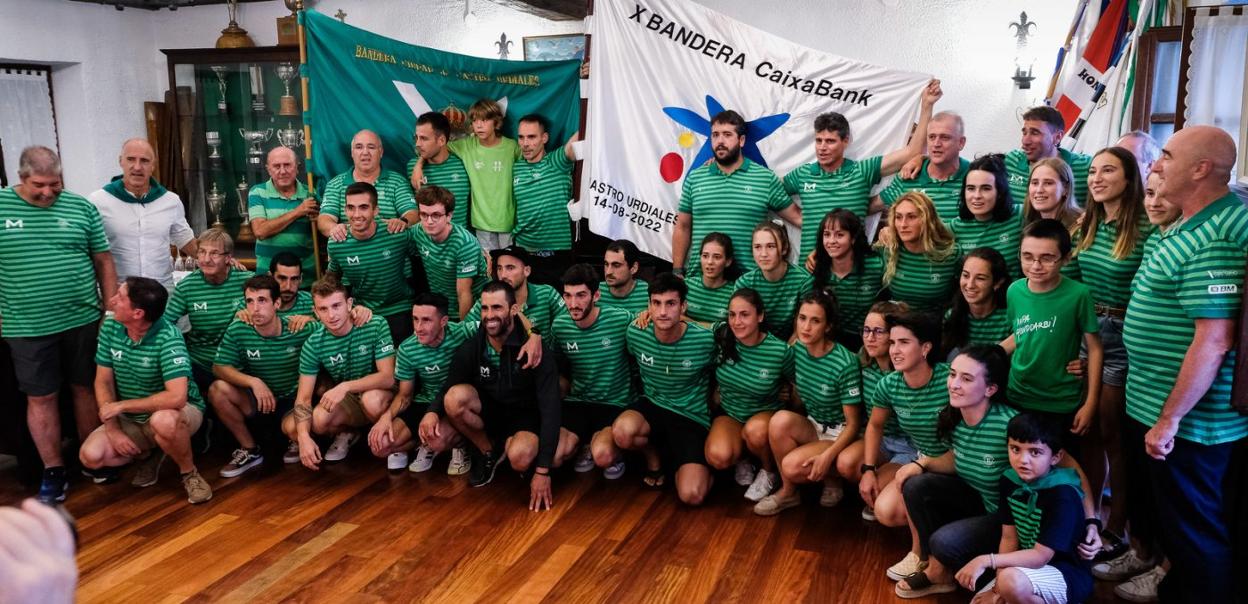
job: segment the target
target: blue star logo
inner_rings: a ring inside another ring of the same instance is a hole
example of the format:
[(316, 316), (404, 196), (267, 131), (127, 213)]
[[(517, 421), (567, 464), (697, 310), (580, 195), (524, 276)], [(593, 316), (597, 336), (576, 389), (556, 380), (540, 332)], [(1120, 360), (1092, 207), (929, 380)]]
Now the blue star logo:
[[(681, 107), (664, 107), (663, 112), (677, 123), (704, 137), (705, 142), (689, 166), (686, 175), (694, 169), (701, 166), (708, 160), (715, 156), (711, 140), (711, 127), (710, 118), (724, 110), (722, 104), (711, 95), (706, 95), (707, 118), (700, 115), (693, 110)], [(757, 143), (777, 130), (788, 121), (790, 114), (784, 113), (757, 118), (746, 123), (746, 142), (742, 151), (745, 157), (765, 167), (768, 165), (758, 148)]]

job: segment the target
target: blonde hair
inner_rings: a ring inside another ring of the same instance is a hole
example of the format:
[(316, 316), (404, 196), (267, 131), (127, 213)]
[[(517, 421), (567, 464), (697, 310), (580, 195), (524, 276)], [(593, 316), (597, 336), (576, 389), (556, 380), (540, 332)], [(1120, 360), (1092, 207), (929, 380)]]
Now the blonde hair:
[(233, 253), (234, 245), (234, 241), (224, 229), (218, 228), (210, 228), (201, 233), (197, 239), (197, 243), (201, 248), (204, 244), (213, 243), (220, 244), (224, 253), (228, 255)]
[[(920, 238), (924, 256), (931, 262), (942, 262), (954, 255), (957, 251), (953, 235), (939, 218), (932, 201), (925, 193), (918, 191), (909, 191), (902, 196), (889, 207), (888, 225), (895, 225), (897, 208), (904, 202), (909, 202), (914, 205), (919, 215), (920, 221), (923, 226)], [(903, 244), (895, 233), (887, 243), (878, 243), (877, 248), (884, 251), (886, 260), (883, 281), (887, 286), (896, 274), (899, 254)]]
[(771, 233), (777, 244), (780, 260), (785, 264), (789, 263), (788, 259), (792, 250), (787, 231), (784, 227), (773, 222), (765, 221), (756, 225), (752, 232), (751, 243), (751, 254), (752, 252), (752, 236), (760, 232), (766, 232)]
[(1058, 212), (1056, 218), (1073, 233), (1076, 229), (1083, 212), (1077, 205), (1074, 195), (1074, 176), (1071, 167), (1059, 157), (1039, 159), (1032, 167), (1028, 179), (1028, 192), (1023, 203), (1023, 227), (1042, 218), (1038, 210), (1033, 209), (1030, 192), (1030, 182), (1035, 170), (1041, 167), (1047, 167), (1055, 172), (1063, 189), (1063, 194), (1058, 206)]

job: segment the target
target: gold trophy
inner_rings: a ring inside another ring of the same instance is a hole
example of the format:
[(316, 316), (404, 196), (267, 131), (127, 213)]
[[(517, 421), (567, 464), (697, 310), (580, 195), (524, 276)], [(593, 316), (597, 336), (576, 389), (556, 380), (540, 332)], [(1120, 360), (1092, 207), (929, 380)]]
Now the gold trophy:
[(287, 62), (278, 65), (275, 69), (276, 75), (282, 80), (284, 87), (284, 93), (279, 100), (279, 110), (278, 114), (282, 116), (296, 116), (300, 115), (297, 99), (291, 94), (291, 82), (298, 77), (298, 68), (291, 63)]
[(206, 196), (206, 200), (207, 206), (213, 220), (211, 227), (215, 229), (225, 227), (220, 220), (220, 213), (226, 197), (218, 188), (216, 182), (213, 182), (211, 189)]
[(255, 236), (251, 229), (248, 218), (248, 213), (247, 209), (250, 186), (244, 178), (236, 187), (238, 194), (238, 212), (240, 219), (240, 225), (235, 241), (242, 243), (250, 243), (255, 241)]
[(215, 48), (248, 48), (256, 46), (254, 42), (248, 35), (248, 32), (239, 26), (237, 22), (238, 0), (226, 0), (227, 8), (230, 20), (229, 25), (221, 31), (221, 35), (215, 43)]

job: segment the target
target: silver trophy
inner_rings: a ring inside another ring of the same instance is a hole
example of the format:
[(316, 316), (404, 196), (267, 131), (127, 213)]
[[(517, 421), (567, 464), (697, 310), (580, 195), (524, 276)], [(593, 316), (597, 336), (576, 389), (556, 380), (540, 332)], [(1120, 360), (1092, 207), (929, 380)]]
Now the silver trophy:
[(273, 128), (268, 128), (264, 130), (248, 130), (244, 128), (239, 128), (240, 135), (250, 146), (247, 152), (248, 163), (256, 165), (263, 165), (264, 150), (260, 146), (271, 138), (273, 133)]
[(280, 145), (289, 148), (295, 148), (303, 146), (304, 142), (304, 133), (302, 129), (297, 129), (292, 126), (276, 130), (276, 136)]
[(252, 99), (251, 104), (252, 111), (257, 113), (266, 111), (264, 87), (264, 80), (262, 67), (258, 65), (249, 66), (251, 85), (251, 95)]
[(291, 83), (298, 75), (298, 68), (291, 63), (280, 63), (275, 69), (276, 75), (282, 80), (284, 87), (284, 93), (279, 100), (279, 115), (286, 116), (294, 116), (299, 115), (299, 110), (296, 99), (291, 92)]
[(226, 196), (218, 188), (215, 181), (206, 196), (206, 200), (209, 211), (213, 219), (212, 228), (220, 228), (224, 226), (220, 219), (220, 212), (225, 201)]
[(227, 105), (226, 98), (227, 94), (226, 77), (229, 69), (225, 66), (214, 66), (209, 67), (215, 73), (218, 80), (218, 85), (219, 97), (217, 105), (219, 113), (223, 114), (227, 113)]
[(207, 131), (205, 134), (205, 141), (210, 150), (210, 153), (207, 159), (218, 161), (222, 158), (219, 151), (221, 145), (220, 134), (216, 131)]
[(250, 226), (248, 216), (248, 203), (250, 186), (244, 178), (237, 186), (238, 198), (238, 204), (237, 209), (240, 220), (240, 224), (237, 236), (235, 238), (236, 241), (246, 243), (254, 242), (255, 238)]

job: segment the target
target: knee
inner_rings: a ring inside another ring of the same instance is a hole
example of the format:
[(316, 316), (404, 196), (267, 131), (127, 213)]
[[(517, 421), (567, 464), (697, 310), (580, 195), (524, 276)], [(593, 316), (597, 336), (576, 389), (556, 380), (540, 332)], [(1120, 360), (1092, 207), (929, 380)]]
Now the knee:
[(733, 447), (722, 443), (708, 441), (704, 452), (707, 463), (713, 468), (717, 470), (724, 470), (729, 468), (735, 463)]
[(791, 411), (786, 410), (782, 410), (775, 413), (767, 424), (767, 429), (769, 437), (774, 440), (788, 436), (794, 431), (795, 425), (795, 420), (802, 419), (799, 415)]
[(996, 586), (998, 594), (1009, 601), (1018, 601), (1022, 598), (1031, 596), (1033, 591), (1030, 581), (1022, 571), (1017, 568), (1011, 567), (997, 571)]
[(678, 496), (681, 502), (690, 506), (699, 506), (704, 502), (707, 490), (706, 486), (700, 482), (689, 484), (683, 484), (678, 482), (677, 487)]
[(319, 434), (326, 434), (336, 429), (337, 422), (333, 421), (332, 414), (319, 406), (313, 410), (311, 421), (311, 426), (312, 432)]
[(510, 465), (516, 472), (525, 472), (531, 467), (537, 453), (536, 447), (527, 442), (521, 442), (516, 438), (508, 448), (507, 455)]
[(444, 408), (447, 414), (457, 418), (462, 416), (469, 408), (469, 402), (474, 398), (471, 387), (462, 384), (451, 387), (446, 394), (444, 398)]
[(622, 449), (628, 449), (632, 448), (636, 433), (630, 426), (624, 425), (618, 423), (612, 426), (611, 431), (612, 440), (616, 446)]
[(79, 459), (82, 465), (89, 469), (98, 469), (104, 466), (104, 453), (99, 445), (89, 438), (80, 449), (79, 454)]
[(853, 463), (849, 455), (838, 455), (835, 464), (837, 473), (842, 477), (849, 480), (858, 480), (857, 474), (858, 468)]
[(153, 432), (160, 438), (169, 439), (173, 438), (177, 432), (182, 419), (180, 411), (177, 411), (165, 409), (152, 413), (149, 419), (149, 423)]
[(743, 429), (743, 437), (746, 443), (753, 449), (761, 449), (767, 447), (768, 443), (769, 429), (769, 423), (762, 421), (751, 421), (746, 423)]
[(789, 482), (803, 482), (809, 470), (802, 466), (804, 460), (797, 455), (791, 453), (783, 458), (779, 463), (780, 474)]
[(591, 451), (596, 466), (604, 468), (613, 464), (616, 460), (616, 453), (612, 447), (602, 446), (592, 447)]
[(884, 498), (882, 497), (876, 499), (876, 505), (874, 509), (877, 520), (883, 525), (889, 527), (895, 527), (906, 526), (908, 519), (904, 504), (899, 497)]
[(215, 380), (210, 385), (206, 392), (206, 396), (211, 404), (216, 408), (220, 408), (229, 403), (229, 396), (232, 386), (223, 380)]

